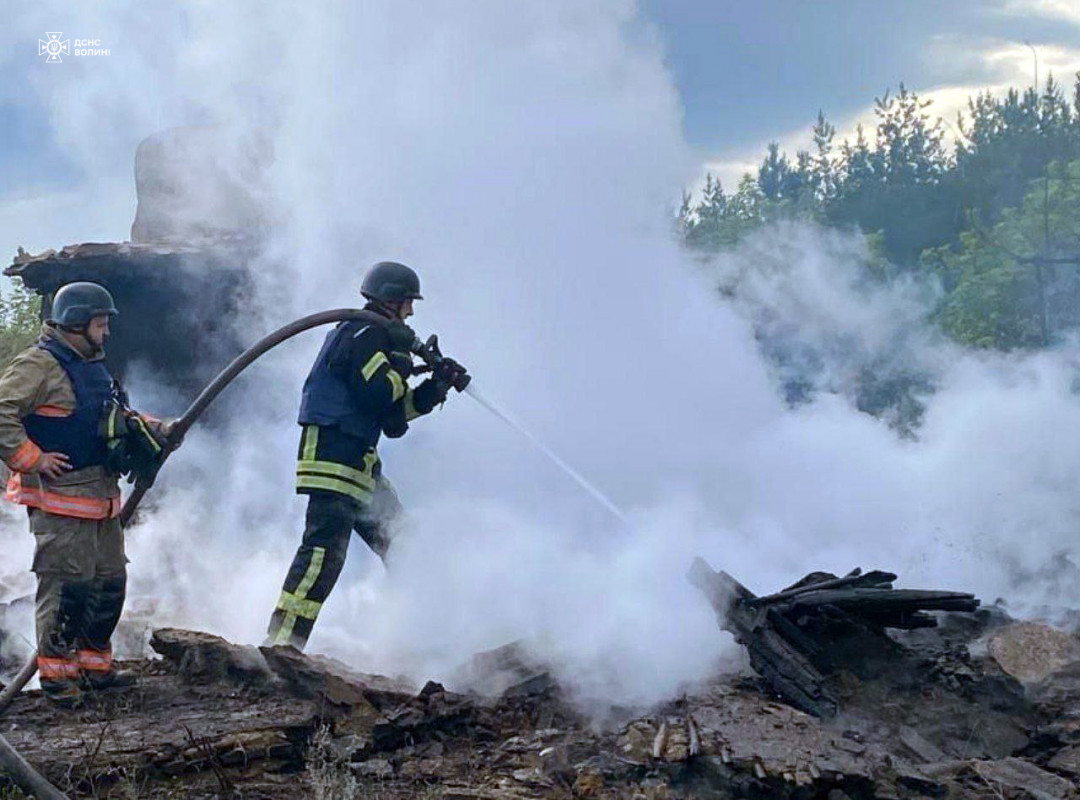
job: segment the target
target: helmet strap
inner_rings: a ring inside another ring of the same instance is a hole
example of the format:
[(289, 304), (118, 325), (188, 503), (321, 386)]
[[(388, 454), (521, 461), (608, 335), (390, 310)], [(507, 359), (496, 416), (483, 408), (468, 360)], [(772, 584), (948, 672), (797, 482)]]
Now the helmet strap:
[(399, 319), (398, 304), (393, 301), (387, 301), (371, 299), (368, 304), (372, 309), (393, 319)]
[(56, 325), (56, 328), (62, 332), (70, 345), (85, 357), (89, 357), (99, 350), (100, 348), (89, 339), (85, 326), (78, 328), (67, 326)]

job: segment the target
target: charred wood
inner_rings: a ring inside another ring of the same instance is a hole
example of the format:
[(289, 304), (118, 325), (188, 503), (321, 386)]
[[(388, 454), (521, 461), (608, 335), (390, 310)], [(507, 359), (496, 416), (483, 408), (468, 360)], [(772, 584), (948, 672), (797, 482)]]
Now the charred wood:
[(717, 616), (719, 626), (746, 648), (752, 666), (776, 693), (800, 710), (822, 717), (836, 714), (839, 704), (830, 679), (841, 670), (863, 675), (900, 656), (903, 648), (884, 634), (886, 628), (909, 629), (936, 627), (937, 619), (930, 611), (974, 612), (980, 603), (972, 594), (948, 591), (893, 589), (895, 574), (876, 570), (864, 574), (858, 568), (844, 577), (815, 572), (779, 593), (758, 597), (724, 571), (715, 572), (699, 557), (691, 567), (688, 579), (705, 593)]

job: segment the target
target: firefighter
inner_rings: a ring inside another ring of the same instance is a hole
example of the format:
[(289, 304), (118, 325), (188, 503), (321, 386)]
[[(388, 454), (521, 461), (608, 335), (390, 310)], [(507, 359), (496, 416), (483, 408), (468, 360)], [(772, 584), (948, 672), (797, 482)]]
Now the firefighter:
[(109, 291), (94, 282), (74, 282), (57, 289), (38, 342), (17, 355), (0, 378), (0, 456), (11, 471), (4, 499), (26, 506), (36, 545), (32, 568), (37, 577), (36, 610), (37, 666), (44, 695), (62, 705), (79, 706), (86, 690), (132, 685), (134, 677), (114, 668), (110, 640), (125, 600), (126, 562), (120, 516), (121, 502), (117, 471), (109, 465), (118, 458), (129, 464), (132, 451), (131, 430), (150, 439), (137, 446), (161, 453), (169, 425), (139, 416), (117, 404), (121, 391), (104, 364), (104, 344), (117, 311)]
[(406, 383), (413, 370), (411, 351), (416, 335), (404, 322), (413, 313), (413, 302), (421, 299), (419, 278), (411, 268), (396, 262), (378, 262), (366, 273), (360, 291), (367, 301), (362, 319), (344, 321), (328, 334), (303, 387), (299, 419), (301, 430), (296, 475), (296, 492), (308, 496), (305, 529), (269, 624), (267, 643), (304, 648), (315, 622), (343, 567), (351, 534), (354, 530), (384, 562), (390, 543), (390, 526), (402, 509), (393, 488), (382, 474), (377, 445), (382, 434), (394, 439), (405, 434), (412, 419), (427, 414), (444, 401), (451, 386), (467, 375), (463, 367), (452, 359), (444, 359), (429, 377), (413, 389)]

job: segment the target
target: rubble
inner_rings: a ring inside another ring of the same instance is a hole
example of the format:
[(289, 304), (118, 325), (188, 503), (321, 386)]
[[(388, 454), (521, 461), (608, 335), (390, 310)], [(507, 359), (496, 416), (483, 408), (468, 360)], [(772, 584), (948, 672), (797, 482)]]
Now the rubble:
[(1000, 667), (987, 642), (1016, 626), (993, 607), (975, 612), (942, 612), (935, 628), (861, 632), (858, 649), (841, 640), (825, 659), (808, 660), (837, 704), (832, 715), (815, 715), (783, 701), (766, 675), (719, 675), (652, 709), (608, 709), (601, 725), (575, 707), (557, 674), (521, 642), (479, 654), (445, 685), (431, 680), (419, 688), (406, 680), (362, 673), (332, 659), (302, 654), (288, 647), (242, 647), (205, 633), (166, 628), (154, 631), (150, 642), (162, 659), (129, 663), (142, 677), (135, 691), (99, 693), (82, 711), (56, 711), (36, 692), (24, 692), (0, 720), (0, 731), (30, 763), (71, 797), (290, 798), (302, 797), (457, 798), (507, 800), (518, 798), (701, 798), (863, 800), (870, 798), (1077, 798), (1080, 772), (1080, 663), (1066, 664), (1025, 685)]
[(705, 594), (716, 613), (720, 627), (732, 633), (747, 650), (753, 667), (781, 697), (801, 709), (817, 716), (834, 716), (839, 710), (839, 695), (831, 679), (844, 670), (870, 675), (882, 662), (893, 664), (901, 653), (897, 643), (884, 634), (887, 628), (914, 629), (936, 627), (937, 621), (928, 611), (975, 611), (980, 602), (971, 594), (945, 591), (897, 590), (891, 586), (897, 575), (880, 571), (865, 573), (858, 568), (842, 578), (826, 573), (814, 573), (776, 594), (758, 597), (725, 572), (715, 572), (699, 557), (692, 565), (688, 579)]
[(1073, 635), (1038, 622), (1022, 622), (1006, 626), (989, 637), (987, 645), (989, 653), (1006, 673), (1025, 683), (1034, 683), (1042, 680), (1055, 671), (1080, 659), (1080, 641)]
[(178, 675), (192, 681), (213, 681), (227, 679), (238, 680), (255, 686), (271, 675), (270, 670), (258, 649), (251, 646), (240, 646), (232, 644), (220, 637), (205, 633), (166, 628), (153, 631), (150, 640), (150, 647), (175, 665)]

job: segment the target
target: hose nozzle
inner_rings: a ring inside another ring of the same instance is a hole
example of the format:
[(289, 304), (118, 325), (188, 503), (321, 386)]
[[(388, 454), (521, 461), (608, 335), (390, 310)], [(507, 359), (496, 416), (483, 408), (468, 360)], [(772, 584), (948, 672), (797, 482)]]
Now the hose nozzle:
[[(422, 342), (418, 337), (414, 339), (410, 349), (412, 353), (418, 356), (430, 367), (434, 373), (439, 371), (439, 366), (449, 360), (440, 352), (437, 334), (432, 334), (426, 342)], [(454, 362), (454, 369), (450, 385), (459, 392), (464, 391), (471, 381), (471, 376), (459, 365)]]

